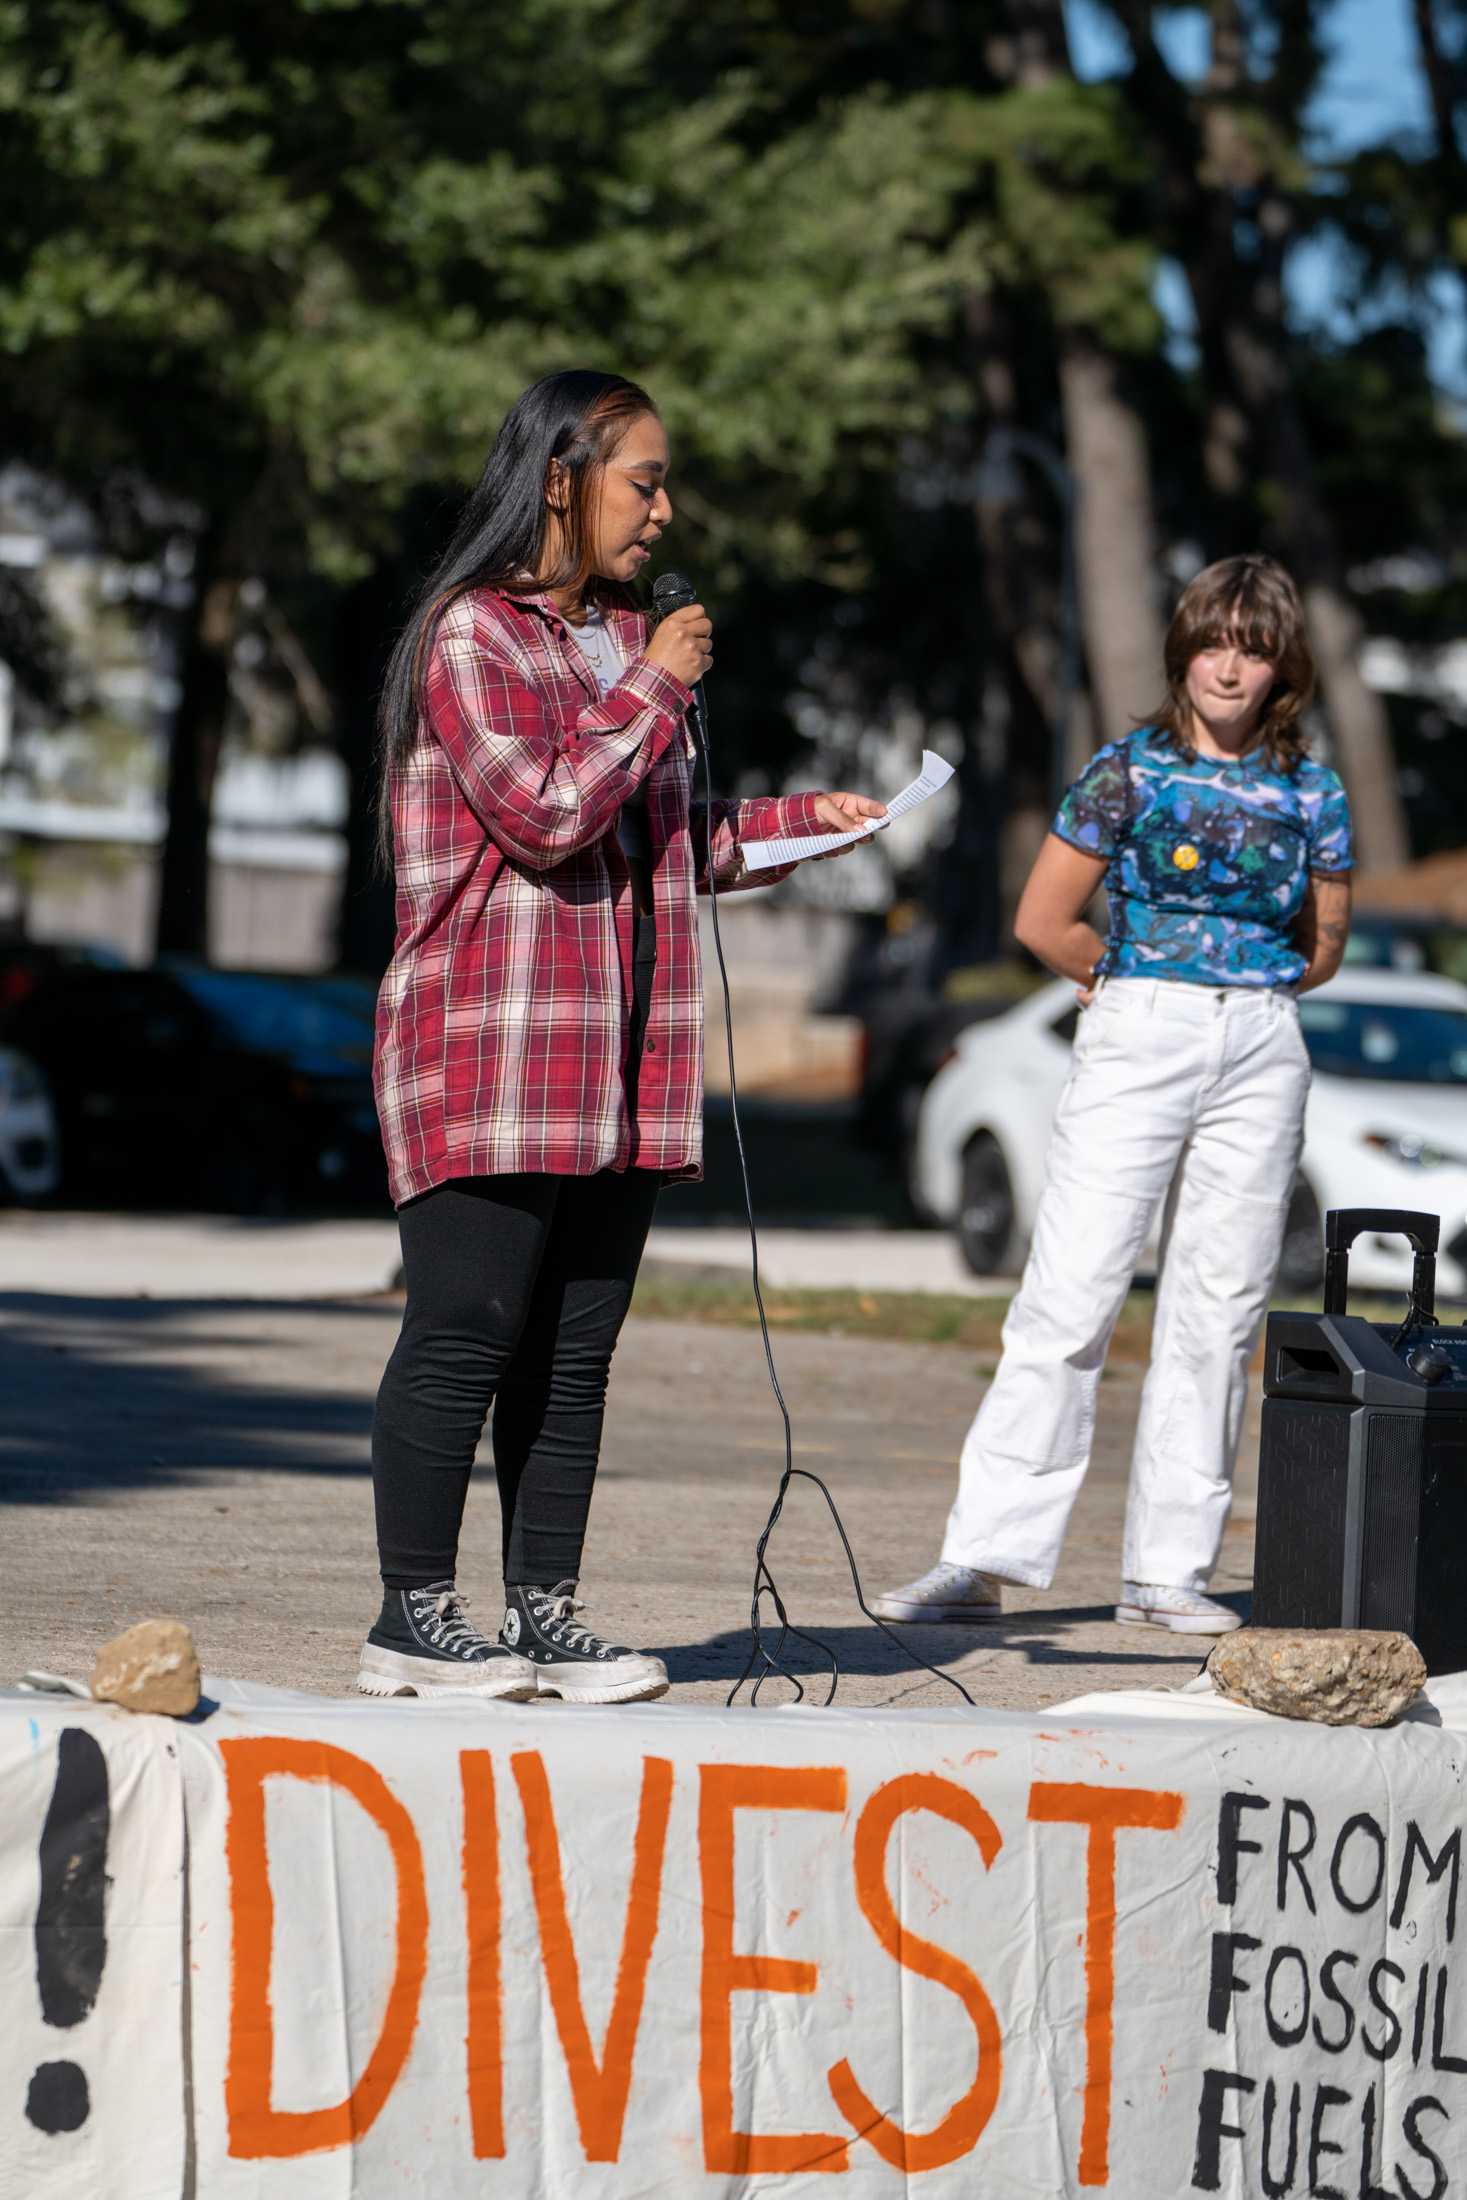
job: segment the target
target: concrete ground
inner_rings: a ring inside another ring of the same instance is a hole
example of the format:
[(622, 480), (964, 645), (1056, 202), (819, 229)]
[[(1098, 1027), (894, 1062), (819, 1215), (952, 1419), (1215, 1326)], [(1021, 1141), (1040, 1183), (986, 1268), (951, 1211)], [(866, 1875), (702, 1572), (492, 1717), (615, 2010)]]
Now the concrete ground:
[[(375, 1610), (375, 1571), (367, 1445), (372, 1396), (400, 1317), (395, 1299), (123, 1292), (117, 1281), (26, 1282), (11, 1218), (0, 1235), (0, 1486), (8, 1577), (0, 1614), (0, 1680), (34, 1667), (84, 1676), (101, 1641), (144, 1615), (187, 1619), (213, 1672), (331, 1692), (350, 1689), (358, 1643)], [(584, 1577), (592, 1624), (667, 1657), (677, 1699), (721, 1701), (748, 1659), (752, 1553), (779, 1476), (783, 1439), (756, 1332), (633, 1319), (619, 1350)], [(981, 1703), (1037, 1707), (1101, 1687), (1172, 1686), (1194, 1675), (1209, 1643), (1113, 1625), (1126, 1465), (1139, 1388), (1134, 1369), (1105, 1378), (1095, 1460), (1053, 1590), (1013, 1592), (999, 1628), (878, 1631), (858, 1614), (838, 1537), (817, 1489), (796, 1481), (770, 1553), (791, 1617), (838, 1654), (843, 1703), (940, 1703), (952, 1695), (919, 1661), (946, 1662)], [(828, 1478), (871, 1592), (911, 1577), (936, 1555), (959, 1443), (984, 1380), (964, 1350), (791, 1334), (776, 1336), (779, 1371), (795, 1424), (797, 1462)], [(484, 1619), (494, 1618), (498, 1520), (488, 1453), (471, 1495), (460, 1577)], [(1238, 1602), (1251, 1578), (1253, 1415), (1217, 1588)], [(826, 1666), (816, 1651), (794, 1643), (787, 1661), (822, 1698)]]
[[(391, 1287), (399, 1267), (398, 1230), (394, 1219), (248, 1220), (218, 1215), (14, 1211), (0, 1225), (0, 1290), (202, 1299), (316, 1299), (350, 1297)], [(977, 1297), (1012, 1294), (1013, 1277), (974, 1278), (964, 1265), (950, 1233), (845, 1220), (820, 1227), (762, 1226), (759, 1235), (761, 1274), (774, 1287), (940, 1292)], [(749, 1234), (742, 1223), (704, 1224), (681, 1212), (676, 1197), (668, 1196), (659, 1213), (676, 1217), (653, 1228), (647, 1258), (748, 1276)]]

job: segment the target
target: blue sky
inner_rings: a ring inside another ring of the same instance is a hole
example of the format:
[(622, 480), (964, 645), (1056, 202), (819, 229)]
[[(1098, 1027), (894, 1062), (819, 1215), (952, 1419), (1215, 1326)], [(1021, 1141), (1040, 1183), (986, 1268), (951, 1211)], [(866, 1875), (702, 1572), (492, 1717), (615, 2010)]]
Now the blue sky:
[[(1418, 61), (1409, 0), (1336, 0), (1326, 19), (1331, 57), (1309, 117), (1319, 152), (1340, 155), (1388, 135), (1408, 142), (1431, 133), (1431, 119)], [(1347, 273), (1336, 247), (1309, 241), (1295, 250), (1289, 271), (1292, 308), (1303, 320), (1343, 328), (1349, 325)], [(1086, 79), (1110, 74), (1125, 64), (1126, 46), (1101, 0), (1065, 0), (1076, 72)], [(1458, 395), (1467, 394), (1467, 329), (1464, 325), (1460, 286), (1449, 277), (1439, 290), (1428, 330), (1433, 373), (1440, 384)], [(1208, 47), (1207, 19), (1201, 7), (1177, 7), (1161, 18), (1159, 33), (1173, 67), (1183, 76), (1196, 76), (1205, 67)], [(1157, 293), (1180, 350), (1185, 352), (1189, 317), (1184, 284), (1175, 269), (1164, 276)]]

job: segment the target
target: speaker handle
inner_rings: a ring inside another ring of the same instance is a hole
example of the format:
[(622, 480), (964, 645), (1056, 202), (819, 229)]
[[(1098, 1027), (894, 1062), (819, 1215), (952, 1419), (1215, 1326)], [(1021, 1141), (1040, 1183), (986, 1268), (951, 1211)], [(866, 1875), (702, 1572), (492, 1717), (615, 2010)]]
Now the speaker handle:
[(1327, 1314), (1344, 1315), (1347, 1305), (1349, 1248), (1360, 1234), (1404, 1235), (1413, 1246), (1414, 1260), (1407, 1321), (1434, 1322), (1435, 1272), (1440, 1235), (1440, 1218), (1434, 1214), (1405, 1210), (1351, 1208), (1328, 1211), (1325, 1218), (1325, 1265), (1323, 1310)]

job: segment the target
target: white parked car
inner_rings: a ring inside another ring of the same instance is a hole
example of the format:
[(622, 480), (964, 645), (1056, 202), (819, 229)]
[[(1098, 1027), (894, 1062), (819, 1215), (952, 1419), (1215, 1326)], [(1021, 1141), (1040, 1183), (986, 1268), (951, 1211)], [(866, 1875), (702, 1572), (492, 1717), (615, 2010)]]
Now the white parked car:
[(26, 1056), (10, 1048), (0, 1047), (0, 1200), (27, 1202), (46, 1198), (56, 1191), (60, 1177), (60, 1153), (56, 1114), (49, 1090), (39, 1070)]
[[(1348, 970), (1300, 1001), (1301, 1025), (1315, 1067), (1301, 1171), (1286, 1235), (1280, 1279), (1293, 1288), (1310, 1288), (1322, 1278), (1321, 1216), (1330, 1208), (1363, 1206), (1436, 1212), (1442, 1219), (1438, 1288), (1448, 1297), (1467, 1298), (1467, 986), (1445, 978), (1371, 969)], [(968, 1027), (924, 1094), (917, 1126), (913, 1192), (920, 1206), (953, 1228), (966, 1261), (975, 1273), (1013, 1272), (1022, 1264), (1042, 1187), (1045, 1152), (1079, 1014), (1072, 984), (1056, 980), (1002, 1016)], [(1351, 1255), (1351, 1282), (1392, 1290), (1409, 1284), (1412, 1254), (1404, 1239), (1364, 1237)]]

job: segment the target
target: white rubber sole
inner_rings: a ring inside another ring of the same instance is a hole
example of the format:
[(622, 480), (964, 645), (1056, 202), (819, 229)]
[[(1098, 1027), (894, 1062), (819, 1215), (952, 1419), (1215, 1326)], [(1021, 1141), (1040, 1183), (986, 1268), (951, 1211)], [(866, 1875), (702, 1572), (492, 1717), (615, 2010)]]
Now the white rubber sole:
[(1237, 1615), (1229, 1613), (1219, 1619), (1171, 1613), (1132, 1605), (1120, 1604), (1115, 1607), (1114, 1617), (1117, 1623), (1149, 1627), (1179, 1634), (1219, 1636), (1236, 1630), (1242, 1623)]
[(527, 1659), (505, 1657), (478, 1669), (481, 1678), (473, 1679), (474, 1667), (419, 1658), (368, 1643), (363, 1647), (355, 1686), (358, 1692), (374, 1698), (470, 1696), (478, 1700), (528, 1701), (539, 1693), (535, 1672)]
[(636, 1670), (626, 1673), (618, 1680), (596, 1677), (597, 1669), (594, 1665), (531, 1666), (536, 1682), (535, 1693), (569, 1702), (592, 1704), (610, 1704), (654, 1699), (666, 1693), (669, 1686), (668, 1674), (660, 1661), (639, 1658), (635, 1663)]
[(1003, 1610), (1000, 1604), (921, 1604), (884, 1596), (872, 1600), (870, 1609), (878, 1617), (889, 1622), (975, 1625), (989, 1625), (1003, 1620)]

